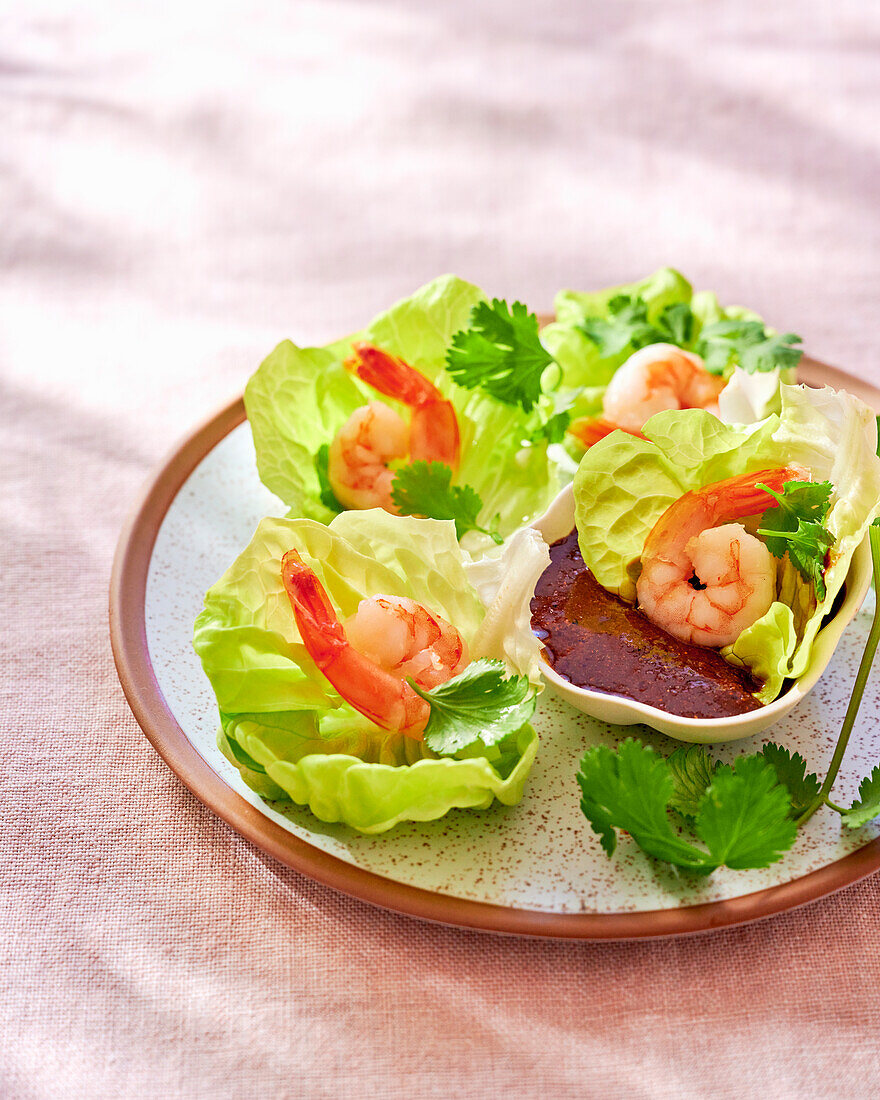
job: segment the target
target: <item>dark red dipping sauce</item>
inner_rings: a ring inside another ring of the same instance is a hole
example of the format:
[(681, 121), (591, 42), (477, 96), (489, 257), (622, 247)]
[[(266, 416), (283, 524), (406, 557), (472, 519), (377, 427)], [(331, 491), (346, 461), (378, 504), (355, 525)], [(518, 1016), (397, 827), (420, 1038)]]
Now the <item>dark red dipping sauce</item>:
[(752, 675), (727, 663), (715, 649), (682, 643), (648, 620), (643, 613), (601, 587), (586, 567), (579, 550), (576, 530), (550, 547), (551, 563), (539, 579), (531, 606), (533, 631), (545, 646), (545, 658), (557, 673), (575, 685), (645, 703), (672, 714), (694, 718), (727, 717), (761, 708), (753, 693), (762, 686)]

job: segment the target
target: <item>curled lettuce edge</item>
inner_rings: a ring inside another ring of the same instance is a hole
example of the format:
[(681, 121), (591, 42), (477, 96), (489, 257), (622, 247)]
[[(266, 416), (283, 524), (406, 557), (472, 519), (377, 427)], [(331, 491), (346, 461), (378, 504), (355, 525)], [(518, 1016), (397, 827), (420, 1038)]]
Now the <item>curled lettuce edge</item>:
[(509, 672), (527, 676), (540, 691), (541, 646), (530, 629), (529, 604), (536, 581), (550, 560), (542, 537), (529, 528), (515, 533), (496, 558), (475, 561), (459, 547), (452, 522), (391, 516), (380, 510), (342, 513), (327, 526), (311, 519), (264, 518), (247, 548), (205, 596), (205, 607), (195, 623), (194, 645), (218, 699), (221, 722), (217, 744), (248, 786), (265, 799), (305, 804), (320, 821), (344, 823), (364, 833), (382, 833), (403, 820), (426, 821), (440, 817), (453, 808), (485, 809), (496, 799), (509, 806), (519, 801), (538, 748), (538, 736), (528, 723), (497, 746), (474, 745), (453, 757), (436, 757), (423, 742), (378, 728), (342, 701), (312, 662), (302, 645), (280, 576), (280, 556), (294, 545), (321, 579), (342, 617), (352, 613), (362, 598), (382, 593), (415, 598), (460, 628), (472, 656), (504, 659)]
[(790, 606), (775, 601), (767, 613), (720, 652), (731, 663), (748, 668), (764, 683), (759, 697), (764, 704), (776, 697), (785, 679), (796, 679), (808, 671), (813, 642), (844, 583), (853, 555), (880, 511), (880, 459), (877, 455), (877, 424), (873, 410), (848, 392), (781, 384), (779, 412), (756, 424), (725, 424), (702, 409), (658, 413), (643, 427), (647, 442), (616, 431), (587, 451), (574, 478), (575, 517), (583, 559), (603, 586), (633, 603), (644, 539), (664, 510), (685, 492), (749, 471), (796, 461), (810, 468), (814, 481), (830, 480), (834, 487), (826, 525), (835, 538), (825, 573), (826, 594), (824, 600), (806, 599), (808, 582), (795, 577), (795, 602), (810, 608), (801, 623)]
[[(455, 333), (467, 327), (473, 307), (486, 299), (481, 289), (450, 274), (433, 280), (374, 319), (362, 332), (320, 348), (301, 348), (286, 339), (273, 350), (247, 382), (244, 401), (254, 440), (259, 477), (288, 507), (289, 514), (329, 522), (335, 513), (323, 502), (314, 459), (320, 447), (329, 443), (354, 410), (374, 400), (401, 407), (362, 382), (342, 365), (354, 340), (367, 340), (406, 360), (432, 382), (455, 407), (460, 431), (461, 461), (455, 483), (472, 487), (483, 501), (477, 524), (506, 537), (544, 511), (559, 491), (561, 474), (545, 440), (522, 446), (534, 424), (518, 406), (505, 405), (479, 389), (469, 390), (455, 384), (445, 369), (446, 354)], [(488, 535), (470, 531), (467, 545), (471, 553), (492, 551), (494, 544)]]

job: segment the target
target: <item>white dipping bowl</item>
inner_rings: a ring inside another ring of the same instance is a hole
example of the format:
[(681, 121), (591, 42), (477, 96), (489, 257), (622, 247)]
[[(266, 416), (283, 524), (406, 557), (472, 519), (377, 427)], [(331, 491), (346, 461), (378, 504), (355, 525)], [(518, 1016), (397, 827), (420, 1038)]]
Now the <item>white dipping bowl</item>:
[[(865, 539), (854, 555), (845, 582), (845, 597), (836, 615), (822, 627), (815, 638), (808, 668), (787, 690), (771, 703), (757, 710), (730, 717), (700, 719), (678, 716), (640, 702), (576, 686), (562, 677), (546, 661), (542, 670), (545, 681), (554, 692), (578, 709), (598, 719), (617, 725), (645, 724), (683, 742), (710, 744), (737, 740), (758, 734), (788, 714), (815, 685), (824, 671), (845, 629), (860, 608), (870, 585), (872, 570), (869, 540)], [(568, 535), (574, 527), (574, 504), (573, 489), (570, 484), (559, 495), (544, 514), (532, 524), (549, 544)]]

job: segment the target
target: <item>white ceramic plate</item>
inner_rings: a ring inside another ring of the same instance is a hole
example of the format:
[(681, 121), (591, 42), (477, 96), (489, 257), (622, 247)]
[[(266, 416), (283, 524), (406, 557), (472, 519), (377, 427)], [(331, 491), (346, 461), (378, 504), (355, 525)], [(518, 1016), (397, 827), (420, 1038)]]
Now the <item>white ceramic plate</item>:
[[(651, 936), (701, 930), (764, 916), (827, 894), (880, 867), (880, 824), (845, 833), (832, 812), (820, 811), (806, 826), (783, 861), (765, 870), (734, 872), (723, 869), (708, 879), (694, 880), (659, 867), (624, 837), (613, 860), (608, 861), (580, 812), (575, 772), (587, 745), (614, 744), (623, 731), (544, 693), (535, 720), (543, 744), (521, 804), (478, 812), (454, 811), (436, 822), (404, 824), (381, 836), (364, 836), (344, 826), (323, 824), (302, 808), (266, 804), (253, 794), (215, 746), (217, 716), (214, 696), (191, 646), (192, 624), (207, 589), (248, 542), (260, 517), (283, 509), (257, 478), (250, 432), (239, 401), (189, 436), (155, 475), (121, 537), (111, 585), (111, 635), (120, 678), (136, 717), (161, 755), (197, 796), (260, 848), (317, 879), (365, 900), (424, 918), (501, 932), (583, 938)], [(871, 596), (851, 624), (812, 693), (760, 737), (752, 737), (716, 753), (727, 761), (772, 739), (805, 756), (811, 769), (822, 773), (828, 764), (874, 609)], [(853, 798), (856, 782), (880, 760), (880, 739), (876, 725), (880, 691), (876, 676), (868, 688), (835, 795), (837, 802)], [(667, 753), (675, 743), (645, 726), (627, 729)], [(811, 365), (817, 382), (829, 374), (839, 386), (845, 376)]]

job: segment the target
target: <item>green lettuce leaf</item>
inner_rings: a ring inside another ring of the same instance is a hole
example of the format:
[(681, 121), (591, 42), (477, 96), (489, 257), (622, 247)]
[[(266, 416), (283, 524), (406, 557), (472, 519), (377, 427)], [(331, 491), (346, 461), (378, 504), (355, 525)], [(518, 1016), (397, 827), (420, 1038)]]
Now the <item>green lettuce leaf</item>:
[(778, 603), (721, 653), (732, 663), (750, 668), (765, 684), (760, 698), (766, 703), (777, 695), (785, 679), (801, 676), (808, 666), (813, 641), (842, 586), (854, 552), (880, 508), (880, 461), (876, 456), (877, 432), (874, 413), (859, 400), (842, 391), (782, 385), (780, 389), (780, 413), (754, 425), (726, 424), (702, 410), (669, 411), (654, 415), (643, 428), (647, 441), (615, 431), (585, 453), (574, 479), (575, 514), (580, 546), (586, 564), (606, 588), (634, 602), (641, 554), (646, 536), (665, 509), (685, 492), (736, 475), (797, 461), (810, 469), (814, 481), (829, 481), (835, 486), (825, 524), (835, 539), (824, 575), (826, 593), (819, 599), (812, 584), (781, 562)]
[(509, 805), (519, 800), (537, 748), (537, 736), (527, 722), (490, 747), (476, 743), (454, 756), (440, 758), (422, 741), (378, 728), (343, 700), (316, 667), (302, 644), (281, 578), (281, 556), (295, 546), (320, 579), (342, 619), (354, 613), (360, 601), (370, 595), (387, 594), (414, 598), (457, 626), (467, 642), (472, 660), (484, 657), (501, 660), (510, 673), (540, 685), (540, 646), (530, 630), (529, 604), (535, 582), (550, 558), (541, 537), (529, 529), (517, 532), (497, 558), (473, 563), (457, 544), (454, 523), (393, 516), (380, 510), (341, 513), (327, 526), (310, 519), (264, 518), (247, 548), (205, 596), (205, 606), (195, 623), (194, 644), (217, 698), (220, 715), (219, 748), (240, 770), (243, 780), (264, 797), (291, 800), (308, 806), (323, 821), (341, 821), (365, 832), (382, 832), (404, 819), (430, 820), (455, 807), (487, 807), (495, 798)]
[[(363, 383), (342, 365), (355, 339), (366, 340), (406, 360), (433, 382), (456, 407), (461, 439), (461, 463), (455, 484), (472, 488), (483, 503), (475, 525), (506, 537), (544, 511), (559, 490), (560, 479), (556, 465), (547, 453), (548, 440), (536, 438), (526, 447), (521, 443), (534, 433), (534, 419), (519, 408), (504, 404), (480, 390), (466, 390), (456, 385), (446, 370), (446, 354), (455, 333), (467, 327), (472, 308), (486, 298), (479, 288), (453, 276), (442, 276), (379, 316), (362, 332), (322, 348), (301, 348), (285, 340), (268, 356), (247, 384), (244, 401), (253, 433), (260, 479), (290, 508), (290, 514), (328, 522), (335, 513), (328, 505), (327, 486), (321, 482), (315, 458), (356, 408), (370, 401), (384, 401), (408, 415), (406, 410)], [(472, 554), (492, 548), (491, 536), (474, 531), (466, 535)]]
[(735, 642), (721, 650), (722, 654), (729, 663), (748, 669), (763, 683), (758, 697), (762, 703), (768, 703), (777, 697), (787, 676), (798, 640), (793, 611), (787, 604), (776, 601), (771, 606), (767, 613), (740, 634)]

